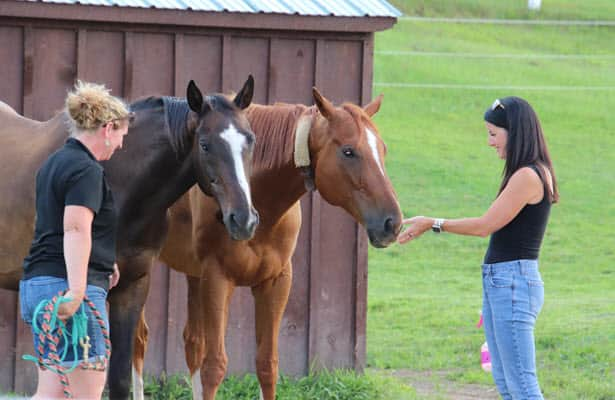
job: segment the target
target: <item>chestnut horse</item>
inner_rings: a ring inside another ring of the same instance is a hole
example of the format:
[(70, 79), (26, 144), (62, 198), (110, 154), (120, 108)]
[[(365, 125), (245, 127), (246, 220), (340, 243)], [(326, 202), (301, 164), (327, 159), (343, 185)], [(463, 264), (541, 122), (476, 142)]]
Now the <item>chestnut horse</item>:
[[(167, 209), (195, 183), (208, 195), (213, 196), (216, 208), (221, 210), (222, 218), (230, 236), (236, 239), (252, 238), (259, 217), (252, 205), (248, 182), (252, 161), (254, 137), (243, 111), (251, 102), (254, 84), (251, 75), (233, 101), (222, 95), (203, 96), (192, 80), (187, 89), (187, 100), (165, 97), (152, 97), (130, 104), (135, 118), (124, 141), (124, 147), (104, 164), (106, 178), (113, 191), (119, 217), (117, 237), (117, 261), (121, 271), (120, 284), (109, 293), (111, 336), (113, 347), (109, 378), (112, 398), (129, 397), (132, 344), (134, 340), (134, 329), (147, 294), (150, 267), (158, 256), (167, 232)], [(0, 103), (0, 212), (0, 252), (3, 261), (0, 270), (0, 288), (17, 290), (22, 273), (22, 263), (32, 239), (35, 215), (34, 199), (36, 171), (50, 153), (61, 146), (68, 136), (68, 117), (64, 112), (45, 122), (34, 121), (21, 116), (4, 103)]]
[[(253, 239), (242, 242), (232, 241), (216, 221), (216, 208), (214, 203), (193, 188), (172, 207), (168, 239), (163, 248), (160, 258), (171, 267), (187, 274), (189, 287), (188, 320), (184, 335), (186, 360), (193, 379), (193, 390), (200, 387), (195, 377), (199, 369), (204, 400), (213, 400), (226, 371), (227, 361), (224, 340), (230, 299), (235, 286), (250, 286), (255, 299), (257, 356), (256, 369), (264, 400), (274, 400), (278, 371), (278, 337), (281, 320), (287, 303), (292, 280), (291, 258), (295, 249), (301, 224), (300, 198), (306, 191), (306, 187), (315, 187), (326, 201), (344, 209), (367, 230), (371, 244), (376, 247), (385, 247), (395, 240), (401, 224), (401, 212), (391, 183), (385, 172), (384, 159), (386, 149), (371, 118), (379, 109), (382, 96), (363, 108), (348, 103), (336, 108), (314, 88), (313, 93), (316, 107), (297, 105), (251, 106), (246, 113), (257, 138), (251, 182), (253, 201), (261, 216), (260, 224)], [(147, 331), (143, 318), (138, 331), (140, 335), (138, 346), (145, 346)], [(144, 352), (140, 350), (134, 354), (142, 359)]]

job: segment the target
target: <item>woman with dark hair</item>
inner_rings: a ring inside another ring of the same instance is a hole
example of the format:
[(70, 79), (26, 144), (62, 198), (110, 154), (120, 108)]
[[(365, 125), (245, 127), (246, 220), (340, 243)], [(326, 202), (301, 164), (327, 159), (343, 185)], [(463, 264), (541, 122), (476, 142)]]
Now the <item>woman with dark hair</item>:
[(559, 197), (554, 171), (538, 117), (528, 102), (516, 96), (497, 99), (484, 115), (488, 136), (488, 144), (496, 149), (498, 156), (505, 161), (502, 180), (497, 197), (489, 208), (482, 216), (473, 218), (447, 219), (419, 216), (403, 220), (409, 227), (398, 236), (398, 243), (405, 243), (415, 239), (428, 230), (485, 237), (491, 235), (482, 270), (483, 284), (483, 317), (486, 337), (491, 356), (493, 378), (503, 399), (543, 399), (537, 379), (535, 358), (534, 325), (544, 300), (544, 285), (538, 269), (538, 258), (552, 203), (558, 202)]

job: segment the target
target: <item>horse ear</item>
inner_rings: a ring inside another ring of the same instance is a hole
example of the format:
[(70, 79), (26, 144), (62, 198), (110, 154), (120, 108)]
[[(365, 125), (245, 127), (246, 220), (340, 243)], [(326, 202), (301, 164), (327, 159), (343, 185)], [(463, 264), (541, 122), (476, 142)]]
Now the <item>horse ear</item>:
[(330, 119), (334, 114), (334, 107), (332, 103), (319, 93), (316, 87), (313, 87), (312, 90), (313, 95), (316, 105), (321, 113), (326, 119)]
[(193, 80), (190, 81), (187, 88), (187, 93), (186, 97), (188, 102), (188, 104), (191, 110), (197, 113), (201, 113), (203, 106), (203, 97), (201, 92)]
[(364, 107), (364, 111), (371, 117), (377, 113), (378, 112), (382, 102), (383, 98), (383, 94), (380, 94), (378, 97), (365, 106)]
[(240, 92), (238, 93), (233, 101), (238, 108), (243, 109), (247, 108), (250, 104), (252, 100), (253, 96), (254, 88), (254, 79), (252, 75), (249, 76)]

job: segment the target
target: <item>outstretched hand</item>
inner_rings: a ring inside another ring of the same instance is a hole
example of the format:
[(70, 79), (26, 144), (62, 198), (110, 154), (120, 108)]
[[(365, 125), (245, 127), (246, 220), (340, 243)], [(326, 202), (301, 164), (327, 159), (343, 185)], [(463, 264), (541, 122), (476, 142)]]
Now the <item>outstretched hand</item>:
[(417, 238), (432, 227), (434, 220), (435, 219), (427, 217), (421, 216), (414, 216), (416, 217), (409, 218), (402, 220), (402, 225), (409, 225), (407, 229), (406, 229), (398, 235), (397, 240), (398, 244), (403, 244), (408, 242)]

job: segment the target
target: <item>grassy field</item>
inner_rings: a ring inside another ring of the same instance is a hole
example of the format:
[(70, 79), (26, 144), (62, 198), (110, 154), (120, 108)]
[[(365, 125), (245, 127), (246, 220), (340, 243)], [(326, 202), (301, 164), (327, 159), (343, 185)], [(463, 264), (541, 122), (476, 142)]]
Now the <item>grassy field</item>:
[[(613, 125), (615, 109), (615, 27), (464, 24), (430, 23), (401, 19), (393, 29), (376, 35), (374, 94), (385, 93), (385, 100), (376, 121), (388, 146), (387, 167), (406, 216), (419, 214), (446, 217), (480, 216), (496, 195), (503, 165), (489, 146), (481, 115), (495, 98), (514, 94), (528, 99), (542, 120), (560, 186), (561, 200), (553, 209), (541, 256), (541, 269), (545, 285), (545, 304), (536, 327), (539, 378), (546, 398), (553, 400), (615, 400), (615, 239), (615, 166)], [(313, 375), (294, 381), (282, 377), (278, 391), (279, 400), (325, 400), (478, 399), (495, 396), (491, 377), (479, 368), (479, 349), (484, 340), (483, 332), (475, 327), (481, 306), (480, 265), (488, 239), (427, 234), (415, 242), (382, 250), (369, 249), (368, 369), (364, 377), (342, 371)], [(615, 19), (615, 0), (545, 0), (541, 12), (528, 13), (525, 0), (495, 2), (486, 0), (392, 0), (407, 15), (438, 17), (593, 20)], [(256, 399), (258, 387), (254, 376), (227, 379), (219, 391), (218, 400)], [(150, 399), (191, 399), (185, 378), (172, 377), (146, 387)], [(473, 388), (472, 395), (455, 393), (457, 387)], [(404, 87), (398, 84), (445, 85), (436, 87)]]
[[(400, 21), (393, 29), (376, 36), (375, 93), (385, 93), (385, 101), (376, 121), (389, 147), (387, 166), (405, 215), (428, 215), (444, 217), (479, 216), (495, 197), (503, 164), (488, 145), (481, 113), (495, 98), (513, 95), (524, 97), (533, 105), (541, 119), (554, 162), (561, 193), (561, 203), (554, 207), (541, 255), (541, 269), (545, 283), (545, 305), (536, 326), (539, 377), (546, 399), (615, 399), (615, 241), (611, 236), (615, 222), (615, 161), (611, 123), (615, 102), (615, 27), (455, 24)], [(481, 371), (477, 357), (484, 333), (475, 327), (481, 305), (480, 265), (488, 239), (426, 234), (416, 242), (382, 251), (369, 249), (368, 365), (375, 369), (435, 370), (439, 379), (491, 385), (491, 376)], [(510, 2), (491, 2), (466, 0), (449, 9), (446, 1), (416, 1), (396, 2), (403, 11), (433, 16), (500, 16), (498, 9), (508, 18), (522, 18), (525, 11)], [(544, 3), (546, 17), (606, 19), (615, 17), (615, 1), (576, 2), (561, 0)], [(385, 83), (435, 84), (454, 85), (450, 88), (389, 87)], [(602, 55), (586, 58), (544, 57), (545, 55)], [(468, 90), (455, 85), (481, 86)], [(578, 14), (567, 11), (576, 3)], [(589, 86), (611, 87), (591, 91)], [(387, 51), (414, 53), (397, 55)], [(455, 54), (428, 55), (422, 52)]]

